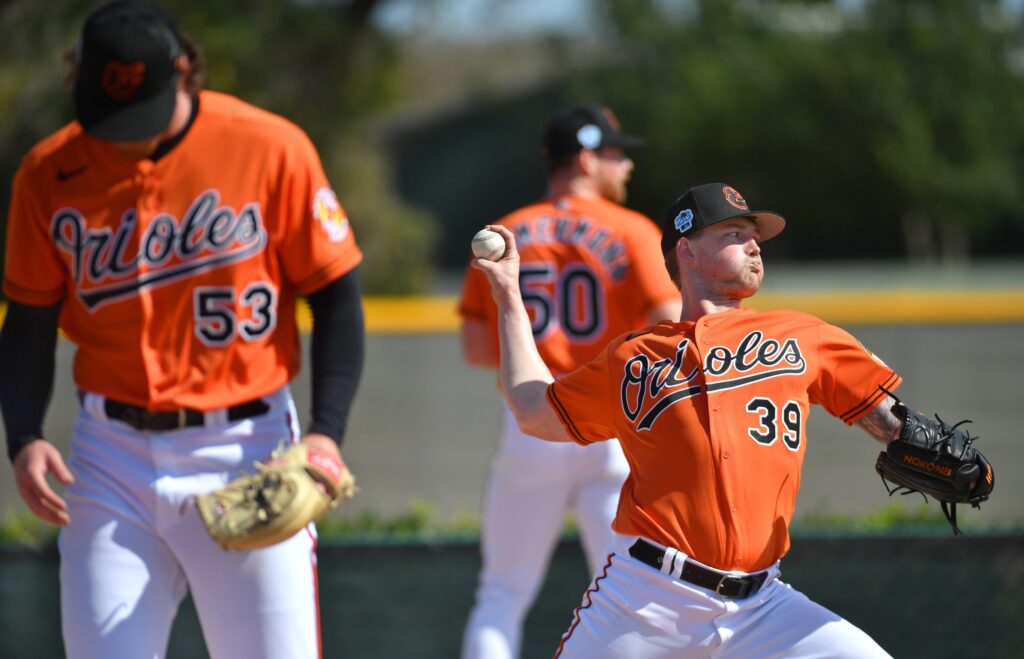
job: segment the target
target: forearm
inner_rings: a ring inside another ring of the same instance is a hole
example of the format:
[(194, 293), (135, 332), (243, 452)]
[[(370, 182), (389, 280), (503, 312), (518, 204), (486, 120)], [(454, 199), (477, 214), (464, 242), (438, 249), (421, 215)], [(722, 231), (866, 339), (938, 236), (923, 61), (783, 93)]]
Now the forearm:
[(528, 313), (524, 306), (519, 286), (519, 257), (513, 234), (504, 226), (490, 225), (486, 227), (501, 234), (506, 242), (506, 249), (503, 257), (496, 262), (476, 258), (471, 265), (483, 271), (488, 279), (497, 311), (500, 361), (499, 382), (502, 393), (516, 418), (520, 430), (535, 437), (551, 441), (571, 441), (554, 411), (546, 400), (547, 386), (553, 382), (553, 377), (537, 351)]
[(884, 446), (898, 437), (902, 428), (902, 420), (895, 416), (891, 409), (895, 401), (886, 394), (876, 406), (855, 424), (860, 427)]
[(571, 441), (548, 402), (546, 396), (547, 387), (555, 380), (538, 352), (533, 336), (528, 314), (522, 303), (518, 290), (510, 292), (498, 302), (499, 334), (501, 358), (499, 377), (502, 391), (522, 431), (536, 437), (552, 441)]
[(311, 420), (308, 432), (326, 435), (340, 444), (343, 441), (350, 409), (362, 374), (365, 352), (365, 332), (358, 277), (356, 271), (352, 271), (308, 297), (313, 317), (313, 328), (311, 342), (312, 401)]
[(52, 390), (55, 367), (55, 353), (60, 305), (36, 307), (10, 302), (0, 339), (0, 406), (2, 410), (9, 458), (13, 459), (27, 444), (42, 437), (42, 426)]

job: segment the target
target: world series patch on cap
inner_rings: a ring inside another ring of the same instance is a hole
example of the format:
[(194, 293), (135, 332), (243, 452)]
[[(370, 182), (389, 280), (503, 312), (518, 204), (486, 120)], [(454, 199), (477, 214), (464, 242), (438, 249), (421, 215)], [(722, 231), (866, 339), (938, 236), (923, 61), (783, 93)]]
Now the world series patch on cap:
[(557, 158), (574, 154), (584, 149), (591, 150), (610, 147), (626, 148), (640, 146), (646, 143), (642, 138), (624, 133), (618, 119), (610, 109), (602, 105), (591, 104), (572, 107), (562, 111), (551, 118), (544, 132), (542, 154), (548, 158)]
[(748, 218), (757, 224), (760, 243), (779, 234), (785, 228), (785, 219), (780, 215), (772, 211), (751, 211), (744, 197), (733, 187), (725, 183), (715, 182), (692, 187), (676, 200), (665, 215), (662, 224), (662, 248), (663, 254), (674, 248), (679, 238), (688, 235), (713, 224), (738, 217)]

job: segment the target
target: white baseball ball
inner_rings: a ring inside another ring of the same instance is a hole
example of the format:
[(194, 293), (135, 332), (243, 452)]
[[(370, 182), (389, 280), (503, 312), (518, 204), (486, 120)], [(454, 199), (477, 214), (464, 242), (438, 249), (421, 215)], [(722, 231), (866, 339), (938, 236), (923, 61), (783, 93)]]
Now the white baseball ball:
[(492, 261), (497, 261), (505, 254), (505, 242), (503, 237), (499, 234), (488, 229), (483, 229), (476, 233), (472, 240), (472, 251), (475, 257)]

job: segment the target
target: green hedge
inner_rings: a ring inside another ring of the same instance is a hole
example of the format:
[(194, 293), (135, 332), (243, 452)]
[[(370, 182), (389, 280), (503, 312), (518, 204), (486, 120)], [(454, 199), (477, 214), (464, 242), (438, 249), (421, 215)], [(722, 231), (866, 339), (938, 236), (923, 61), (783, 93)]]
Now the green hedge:
[[(782, 565), (783, 579), (815, 600), (857, 624), (896, 657), (1019, 657), (1024, 637), (1024, 533), (929, 537), (886, 535), (798, 536)], [(381, 536), (323, 542), (318, 553), (325, 657), (381, 657), (448, 658), (457, 656), (464, 623), (471, 605), (480, 561), (474, 539), (414, 542), (409, 534), (386, 543)], [(61, 657), (56, 551), (50, 546), (41, 550), (9, 549), (0, 553), (0, 598), (7, 604), (0, 609), (0, 657)], [(589, 580), (577, 542), (567, 537), (557, 547), (547, 579), (526, 624), (523, 658), (550, 657)], [(186, 600), (175, 624), (168, 656), (174, 659), (203, 659), (206, 655), (192, 603)]]

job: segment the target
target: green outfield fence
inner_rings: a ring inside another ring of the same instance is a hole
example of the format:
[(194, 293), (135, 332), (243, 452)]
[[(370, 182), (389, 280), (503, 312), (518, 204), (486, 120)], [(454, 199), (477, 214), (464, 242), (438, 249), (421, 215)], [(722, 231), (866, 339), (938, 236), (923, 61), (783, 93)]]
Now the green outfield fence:
[[(962, 537), (854, 536), (798, 536), (783, 563), (783, 579), (824, 605), (856, 623), (896, 657), (962, 657), (1013, 658), (1024, 656), (1024, 533)], [(471, 605), (479, 559), (474, 539), (439, 542), (410, 541), (322, 543), (319, 556), (324, 655), (328, 658), (457, 658), (463, 623)], [(60, 639), (56, 551), (52, 547), (42, 551), (0, 550), (0, 657), (43, 659), (63, 657)], [(551, 656), (589, 579), (577, 542), (568, 537), (557, 547), (547, 580), (526, 625), (523, 659)], [(207, 658), (192, 603), (186, 599), (175, 625), (168, 656), (172, 659)]]

